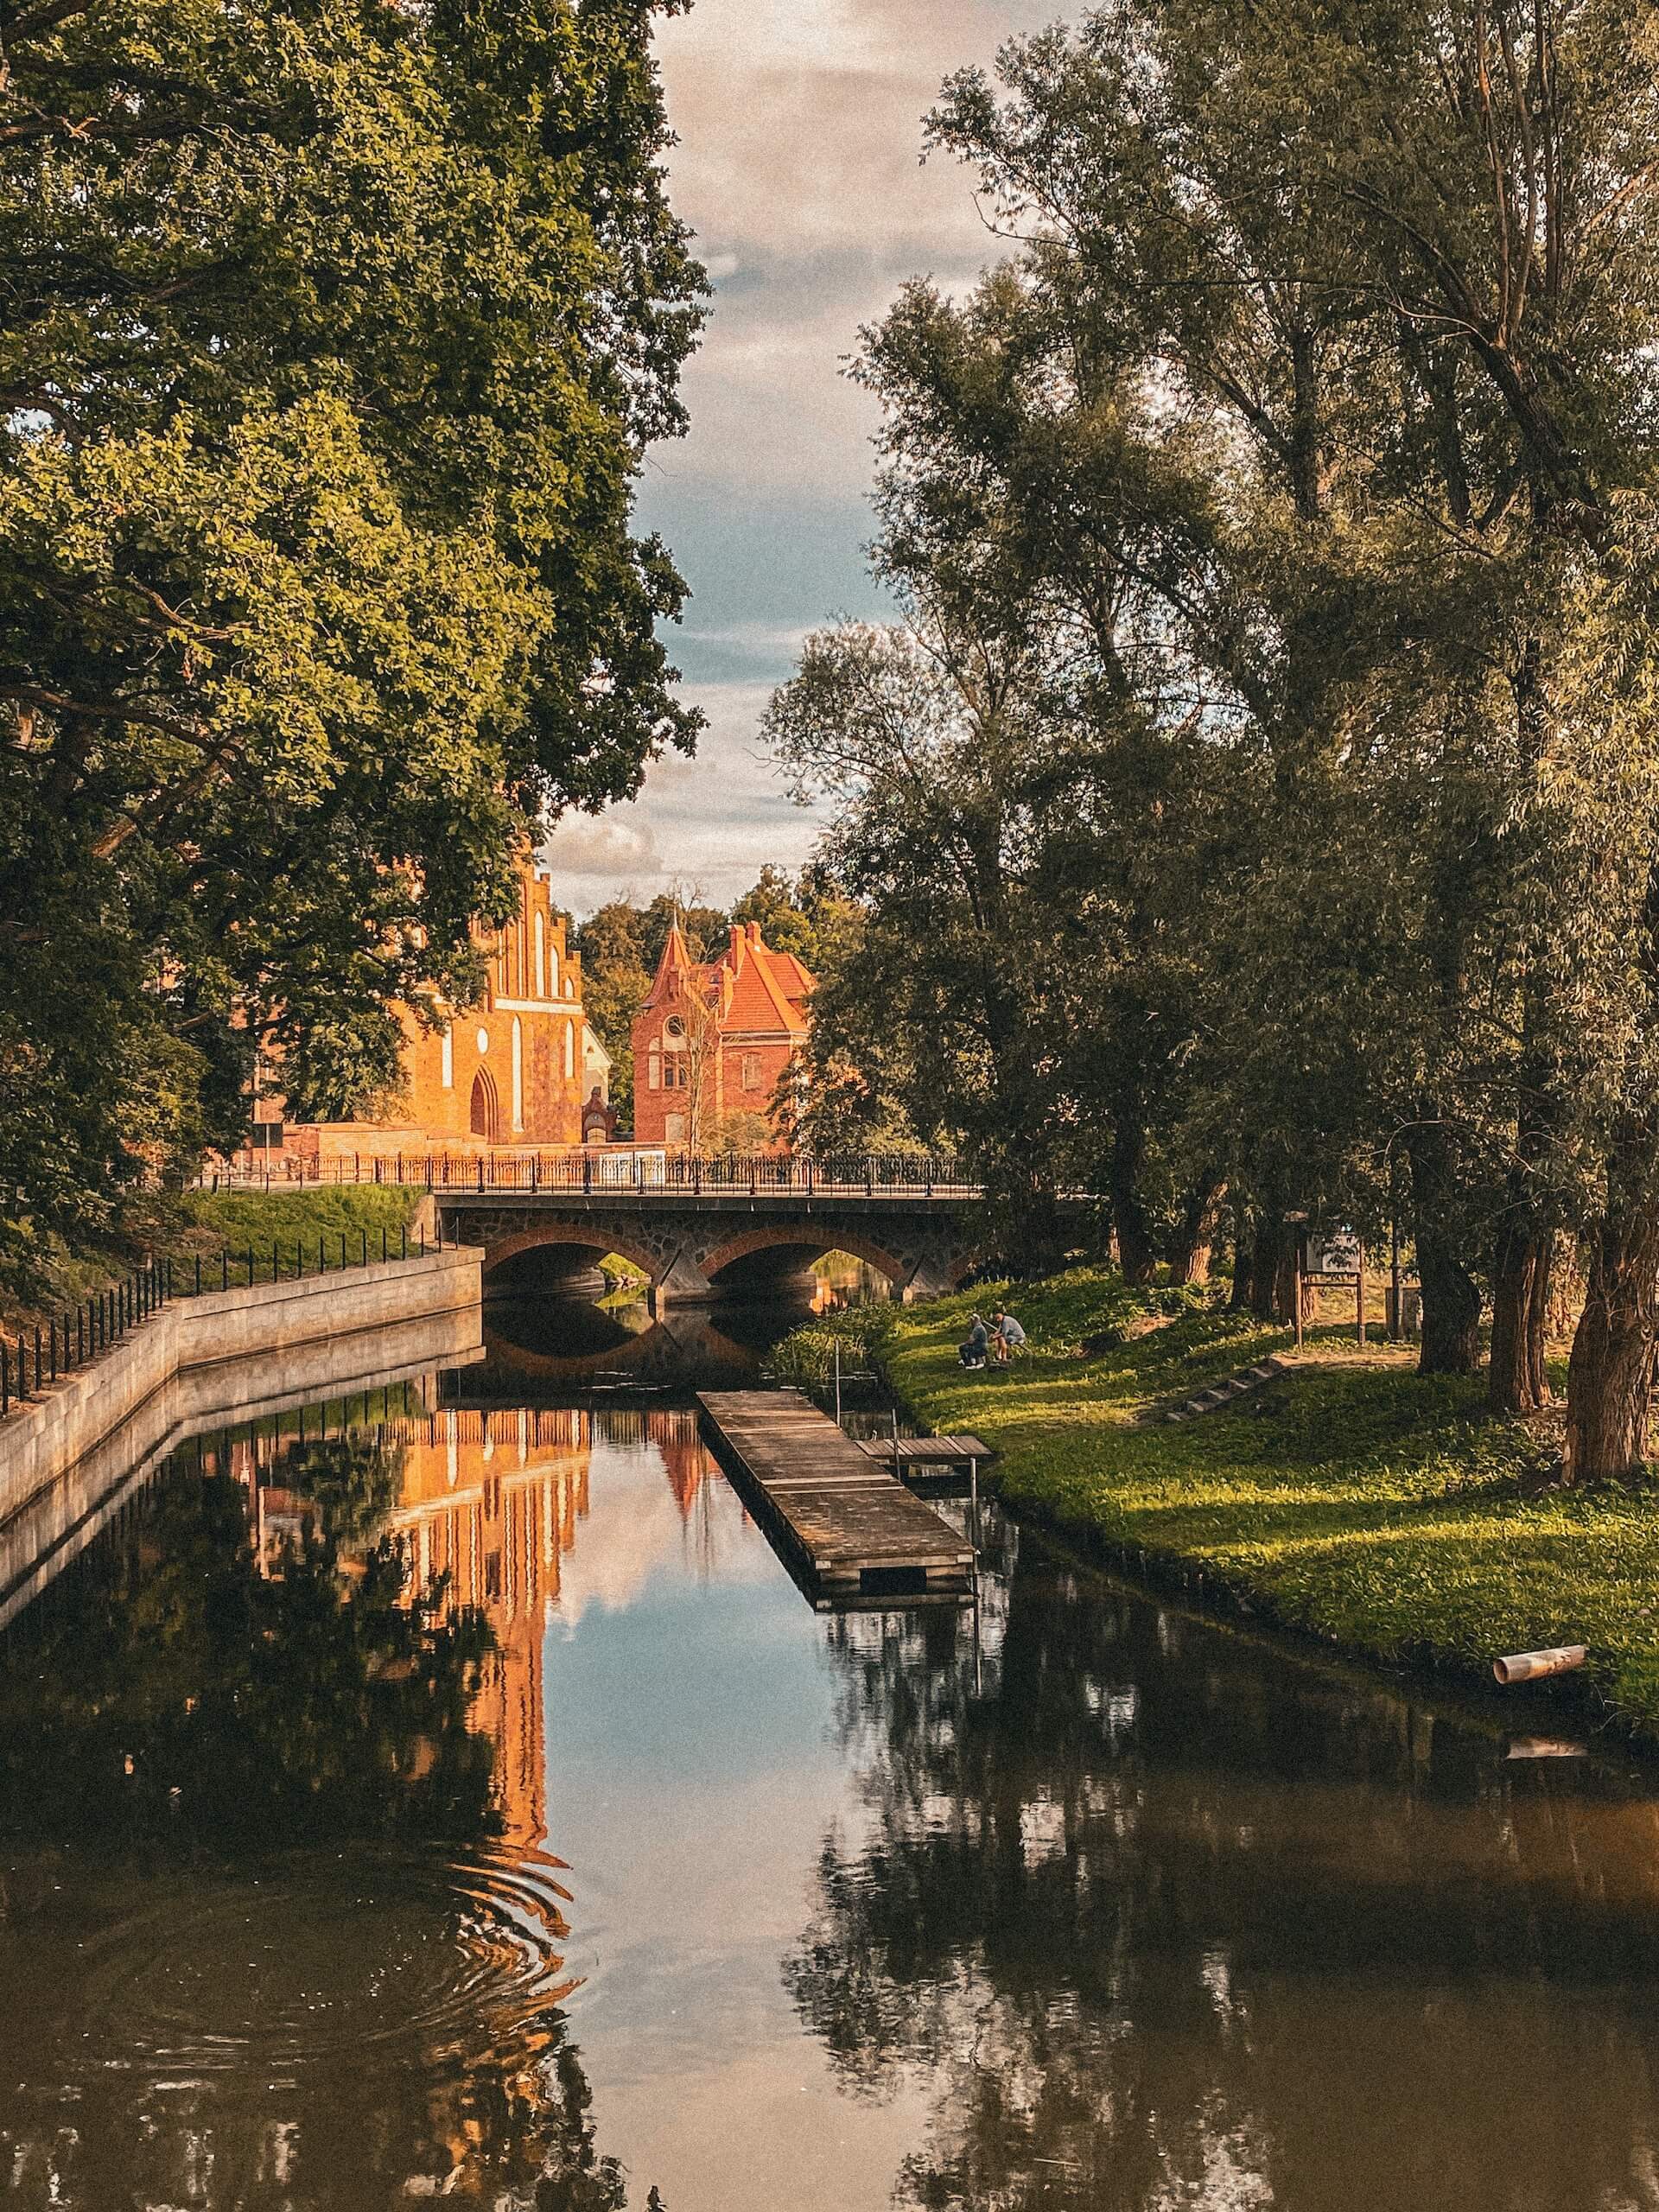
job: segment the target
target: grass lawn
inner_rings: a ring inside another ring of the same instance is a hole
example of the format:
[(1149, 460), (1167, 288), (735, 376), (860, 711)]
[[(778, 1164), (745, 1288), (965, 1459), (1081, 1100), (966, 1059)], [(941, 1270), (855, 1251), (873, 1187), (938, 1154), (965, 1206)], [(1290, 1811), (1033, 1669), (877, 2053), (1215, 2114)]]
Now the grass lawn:
[(882, 1316), (879, 1355), (901, 1399), (935, 1431), (976, 1430), (1000, 1452), (995, 1482), (1009, 1504), (1117, 1550), (1198, 1570), (1266, 1617), (1369, 1656), (1439, 1665), (1487, 1682), (1494, 1654), (1573, 1641), (1589, 1644), (1593, 1688), (1637, 1731), (1659, 1735), (1659, 1489), (1575, 1494), (1547, 1487), (1549, 1441), (1525, 1426), (1484, 1418), (1478, 1381), (1418, 1378), (1399, 1353), (1362, 1361), (1321, 1333), (1311, 1338), (1305, 1366), (1230, 1408), (1175, 1427), (1141, 1416), (1287, 1345), (1288, 1333), (1218, 1312), (1185, 1311), (1149, 1333), (1132, 1336), (1137, 1301), (1106, 1271), (1080, 1270), (1007, 1294), (1032, 1343), (1010, 1370), (963, 1372), (955, 1353), (971, 1311), (989, 1312), (995, 1287)]
[[(252, 1249), (256, 1280), (270, 1279), (273, 1244), (276, 1245), (283, 1274), (292, 1273), (296, 1246), (304, 1253), (308, 1269), (316, 1267), (320, 1247), (329, 1268), (340, 1266), (343, 1236), (346, 1264), (359, 1264), (365, 1248), (370, 1260), (378, 1261), (385, 1246), (394, 1257), (425, 1193), (410, 1185), (317, 1186), (270, 1193), (241, 1191), (186, 1193), (157, 1226), (156, 1249), (175, 1258), (176, 1287), (189, 1288), (184, 1274), (198, 1255), (216, 1272), (221, 1253), (230, 1257), (233, 1281), (248, 1281), (246, 1255)], [(218, 1287), (218, 1272), (204, 1287)]]
[(135, 1194), (127, 1205), (120, 1233), (105, 1245), (45, 1254), (33, 1294), (0, 1295), (0, 1340), (8, 1344), (124, 1279), (152, 1256), (173, 1260), (175, 1291), (183, 1295), (194, 1287), (195, 1260), (203, 1262), (204, 1288), (219, 1287), (221, 1254), (229, 1255), (231, 1282), (248, 1281), (247, 1252), (253, 1248), (255, 1280), (270, 1280), (273, 1241), (279, 1246), (283, 1274), (293, 1274), (296, 1243), (304, 1248), (308, 1269), (315, 1268), (320, 1236), (330, 1268), (340, 1265), (340, 1236), (346, 1236), (347, 1263), (359, 1263), (366, 1236), (370, 1257), (378, 1260), (383, 1230), (393, 1252), (425, 1193), (410, 1187), (365, 1185), (274, 1192), (237, 1192)]

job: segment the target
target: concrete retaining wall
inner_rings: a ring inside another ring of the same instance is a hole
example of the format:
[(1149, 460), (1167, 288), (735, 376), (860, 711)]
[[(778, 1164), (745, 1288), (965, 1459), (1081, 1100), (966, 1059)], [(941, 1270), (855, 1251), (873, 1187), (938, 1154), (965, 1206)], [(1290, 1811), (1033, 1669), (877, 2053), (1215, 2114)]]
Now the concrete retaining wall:
[(463, 1247), (324, 1275), (180, 1299), (153, 1316), (97, 1363), (79, 1370), (0, 1423), (0, 1594), (19, 1569), (15, 1524), (27, 1519), (35, 1529), (28, 1550), (53, 1540), (41, 1518), (52, 1494), (73, 1472), (78, 1504), (66, 1495), (63, 1510), (73, 1520), (92, 1490), (170, 1446), (171, 1440), (216, 1421), (341, 1390), (397, 1370), (405, 1374), (464, 1359), (481, 1347), (480, 1251)]

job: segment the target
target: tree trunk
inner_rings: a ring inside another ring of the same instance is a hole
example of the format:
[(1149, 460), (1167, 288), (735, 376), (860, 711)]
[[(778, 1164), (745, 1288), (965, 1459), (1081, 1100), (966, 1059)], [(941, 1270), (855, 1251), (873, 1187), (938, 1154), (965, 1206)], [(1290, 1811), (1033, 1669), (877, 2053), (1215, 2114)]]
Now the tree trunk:
[(1578, 1242), (1570, 1231), (1557, 1232), (1548, 1281), (1545, 1330), (1547, 1338), (1560, 1342), (1571, 1338), (1583, 1300), (1585, 1286)]
[(1189, 1284), (1206, 1283), (1210, 1278), (1212, 1249), (1219, 1227), (1225, 1198), (1225, 1183), (1219, 1173), (1207, 1172), (1199, 1177), (1187, 1195), (1179, 1227), (1171, 1250), (1171, 1273), (1175, 1282)]
[(1436, 1229), (1418, 1228), (1415, 1237), (1422, 1301), (1422, 1330), (1418, 1372), (1423, 1375), (1472, 1375), (1478, 1371), (1480, 1358), (1479, 1328), (1481, 1301), (1478, 1287), (1449, 1243)]
[(1522, 1215), (1507, 1221), (1499, 1236), (1493, 1268), (1493, 1313), (1487, 1403), (1494, 1414), (1530, 1414), (1541, 1409), (1549, 1398), (1544, 1360), (1544, 1326), (1554, 1236)]
[(1259, 1217), (1251, 1258), (1250, 1310), (1258, 1319), (1275, 1320), (1287, 1326), (1295, 1319), (1296, 1228), (1282, 1220), (1274, 1209)]
[(1229, 1303), (1230, 1310), (1240, 1312), (1249, 1309), (1251, 1302), (1252, 1270), (1249, 1217), (1247, 1211), (1243, 1205), (1235, 1205), (1233, 1211), (1233, 1233), (1234, 1252), (1232, 1288)]
[(1659, 1295), (1659, 1201), (1649, 1198), (1611, 1202), (1587, 1238), (1588, 1278), (1585, 1306), (1574, 1336), (1570, 1361), (1563, 1479), (1577, 1484), (1621, 1479), (1640, 1471), (1645, 1460), (1655, 1342), (1656, 1297)]
[(1548, 1328), (1552, 1300), (1552, 1280), (1559, 1246), (1556, 1234), (1548, 1231), (1545, 1236), (1540, 1264), (1535, 1268), (1528, 1333), (1529, 1379), (1536, 1406), (1548, 1405), (1552, 1397), (1546, 1362)]
[(1140, 1180), (1144, 1154), (1144, 1131), (1134, 1116), (1123, 1115), (1116, 1122), (1109, 1171), (1110, 1199), (1123, 1279), (1128, 1285), (1141, 1286), (1150, 1282), (1156, 1262), (1150, 1224), (1140, 1195)]
[(1471, 1375), (1478, 1370), (1480, 1351), (1478, 1333), (1481, 1304), (1478, 1288), (1462, 1262), (1447, 1225), (1452, 1183), (1445, 1139), (1429, 1109), (1409, 1138), (1405, 1147), (1411, 1171), (1413, 1228), (1422, 1302), (1421, 1337), (1418, 1372), (1423, 1375)]

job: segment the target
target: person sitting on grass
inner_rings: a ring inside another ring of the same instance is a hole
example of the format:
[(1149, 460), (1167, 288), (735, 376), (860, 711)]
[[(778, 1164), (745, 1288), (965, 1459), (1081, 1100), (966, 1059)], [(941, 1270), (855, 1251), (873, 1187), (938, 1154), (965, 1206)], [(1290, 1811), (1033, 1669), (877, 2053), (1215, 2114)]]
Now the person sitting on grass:
[(990, 1333), (984, 1320), (978, 1313), (974, 1313), (968, 1338), (959, 1347), (960, 1363), (965, 1370), (982, 1369), (986, 1364), (990, 1342)]
[(991, 1343), (996, 1362), (1000, 1365), (1007, 1364), (1014, 1351), (1025, 1347), (1028, 1339), (1022, 1326), (1012, 1314), (1000, 1309), (994, 1313)]

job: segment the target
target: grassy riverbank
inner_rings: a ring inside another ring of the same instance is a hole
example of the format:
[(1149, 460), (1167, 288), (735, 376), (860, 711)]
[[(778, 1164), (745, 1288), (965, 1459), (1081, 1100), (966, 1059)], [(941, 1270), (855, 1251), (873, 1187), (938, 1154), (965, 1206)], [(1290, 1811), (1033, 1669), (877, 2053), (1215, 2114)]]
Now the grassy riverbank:
[(270, 1280), (275, 1244), (283, 1273), (292, 1273), (296, 1246), (315, 1267), (320, 1240), (330, 1267), (339, 1265), (342, 1235), (348, 1263), (359, 1260), (366, 1244), (371, 1257), (378, 1259), (383, 1233), (393, 1251), (425, 1194), (413, 1186), (346, 1186), (273, 1192), (232, 1191), (136, 1195), (126, 1207), (119, 1231), (100, 1243), (44, 1254), (30, 1293), (0, 1298), (0, 1341), (9, 1342), (124, 1278), (152, 1258), (174, 1261), (175, 1287), (182, 1293), (192, 1287), (196, 1259), (202, 1261), (206, 1287), (217, 1287), (221, 1255), (228, 1260), (232, 1281), (248, 1281), (248, 1255), (252, 1250), (254, 1280)]
[(177, 1203), (177, 1213), (161, 1226), (159, 1249), (180, 1260), (200, 1254), (214, 1264), (221, 1253), (243, 1261), (242, 1279), (246, 1280), (245, 1255), (252, 1249), (257, 1280), (269, 1277), (273, 1244), (285, 1259), (298, 1246), (315, 1265), (320, 1244), (329, 1266), (339, 1265), (342, 1236), (348, 1262), (359, 1262), (366, 1246), (371, 1259), (379, 1259), (383, 1236), (395, 1255), (400, 1235), (410, 1228), (426, 1192), (412, 1186), (365, 1185), (307, 1187), (290, 1192), (227, 1191), (186, 1193)]
[(1287, 1344), (1286, 1334), (1217, 1311), (1187, 1312), (1151, 1329), (1115, 1276), (1083, 1269), (1008, 1294), (1032, 1338), (1029, 1353), (1007, 1371), (963, 1372), (955, 1353), (972, 1309), (988, 1310), (988, 1288), (863, 1322), (899, 1395), (930, 1428), (977, 1431), (1000, 1452), (995, 1481), (1008, 1503), (1081, 1538), (1198, 1572), (1263, 1616), (1365, 1655), (1442, 1667), (1488, 1682), (1494, 1653), (1567, 1642), (1589, 1643), (1594, 1689), (1638, 1731), (1659, 1736), (1659, 1489), (1573, 1494), (1548, 1487), (1554, 1441), (1546, 1431), (1484, 1419), (1478, 1382), (1418, 1378), (1402, 1353), (1357, 1357), (1351, 1338), (1315, 1336), (1300, 1368), (1234, 1407), (1175, 1427), (1146, 1416)]

